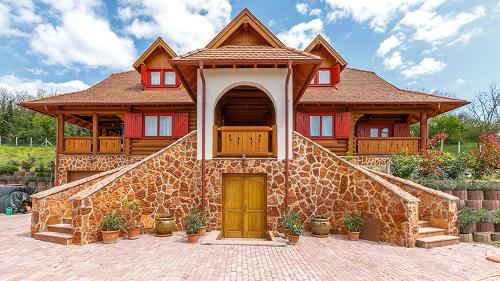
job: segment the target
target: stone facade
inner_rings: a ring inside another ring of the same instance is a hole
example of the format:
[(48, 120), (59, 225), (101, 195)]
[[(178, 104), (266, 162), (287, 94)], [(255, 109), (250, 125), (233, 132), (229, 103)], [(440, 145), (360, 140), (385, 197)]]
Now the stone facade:
[(100, 155), (102, 154), (92, 155), (87, 154), (83, 155), (79, 155), (71, 154), (73, 155), (59, 154), (57, 158), (58, 159), (57, 168), (57, 176), (56, 174), (57, 181), (56, 185), (64, 184), (68, 182), (68, 172), (73, 171), (99, 171), (103, 172), (134, 163), (145, 157), (143, 156), (134, 156), (121, 154), (111, 155), (113, 154)]
[[(369, 166), (386, 166), (388, 165), (389, 157), (387, 156), (369, 156), (357, 155), (355, 156), (351, 156), (352, 160), (351, 162), (352, 162), (358, 165)], [(348, 157), (343, 157), (344, 159)]]

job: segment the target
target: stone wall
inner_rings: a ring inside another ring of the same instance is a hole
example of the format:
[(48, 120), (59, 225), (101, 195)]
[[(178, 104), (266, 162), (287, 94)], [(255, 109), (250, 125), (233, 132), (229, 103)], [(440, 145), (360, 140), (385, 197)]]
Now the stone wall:
[[(409, 194), (367, 171), (336, 156), (328, 150), (295, 133), (293, 143), (294, 157), (290, 164), (290, 177), (289, 206), (300, 211), (305, 222), (313, 215), (324, 215), (330, 217), (334, 231), (342, 231), (342, 221), (346, 215), (356, 211), (367, 217), (380, 219), (382, 223), (381, 240), (398, 245), (414, 246), (418, 224), (417, 199)], [(193, 132), (166, 148), (148, 157), (121, 170), (104, 180), (72, 197), (73, 225), (75, 229), (73, 241), (78, 244), (84, 244), (100, 240), (99, 227), (101, 218), (106, 212), (120, 210), (122, 198), (137, 198), (141, 200), (143, 209), (143, 221), (146, 227), (151, 227), (154, 217), (162, 213), (169, 213), (176, 217), (176, 230), (182, 230), (190, 208), (194, 205), (199, 205), (201, 200), (200, 161), (196, 161), (196, 133)], [(267, 225), (269, 229), (276, 229), (284, 210), (284, 162), (271, 159), (248, 159), (244, 161), (237, 159), (215, 159), (206, 162), (206, 198), (210, 214), (209, 228), (220, 229), (222, 225), (222, 174), (227, 173), (250, 173), (267, 174)]]
[(99, 154), (95, 155), (89, 154), (82, 155), (74, 154), (58, 154), (57, 177), (57, 181), (56, 185), (64, 184), (68, 182), (68, 171), (94, 171), (103, 172), (134, 163), (145, 157), (143, 156), (135, 156), (120, 154), (113, 155), (109, 154), (103, 155)]
[[(359, 165), (368, 166), (386, 166), (388, 165), (389, 157), (387, 156), (372, 156), (354, 155), (356, 156), (351, 156), (352, 160), (351, 162), (352, 162)], [(348, 157), (344, 156), (343, 158), (345, 159)]]
[(396, 185), (405, 191), (416, 197), (420, 200), (418, 208), (419, 210), (419, 218), (422, 220), (429, 220), (432, 226), (445, 229), (449, 235), (458, 235), (458, 230), (456, 224), (458, 210), (457, 205), (459, 198), (449, 194), (423, 186), (414, 182), (396, 177), (386, 174), (374, 171), (372, 171), (386, 180)]

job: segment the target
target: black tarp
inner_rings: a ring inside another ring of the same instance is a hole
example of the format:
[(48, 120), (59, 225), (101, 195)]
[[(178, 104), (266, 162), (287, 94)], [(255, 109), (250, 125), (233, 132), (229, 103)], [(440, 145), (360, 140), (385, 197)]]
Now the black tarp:
[(0, 213), (5, 213), (7, 208), (9, 207), (13, 209), (13, 213), (22, 213), (26, 211), (23, 204), (25, 202), (31, 206), (31, 195), (36, 192), (36, 188), (23, 186), (0, 186)]

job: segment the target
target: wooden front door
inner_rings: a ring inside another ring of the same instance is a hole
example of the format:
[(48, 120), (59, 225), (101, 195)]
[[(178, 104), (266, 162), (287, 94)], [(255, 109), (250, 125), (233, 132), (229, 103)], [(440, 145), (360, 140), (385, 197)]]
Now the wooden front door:
[(223, 176), (223, 235), (227, 238), (260, 238), (265, 237), (266, 227), (266, 188), (265, 175), (245, 174), (227, 174)]

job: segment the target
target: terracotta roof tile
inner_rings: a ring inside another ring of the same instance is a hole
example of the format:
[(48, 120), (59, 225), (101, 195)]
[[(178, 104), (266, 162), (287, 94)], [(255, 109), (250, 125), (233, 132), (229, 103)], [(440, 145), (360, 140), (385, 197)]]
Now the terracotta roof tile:
[(281, 59), (286, 60), (290, 59), (295, 60), (299, 60), (322, 59), (319, 57), (296, 49), (285, 47), (287, 48), (275, 48), (267, 46), (225, 46), (215, 49), (209, 49), (205, 48), (196, 50), (177, 57), (172, 59), (173, 61), (188, 60), (208, 60), (212, 59), (217, 60), (266, 60)]

